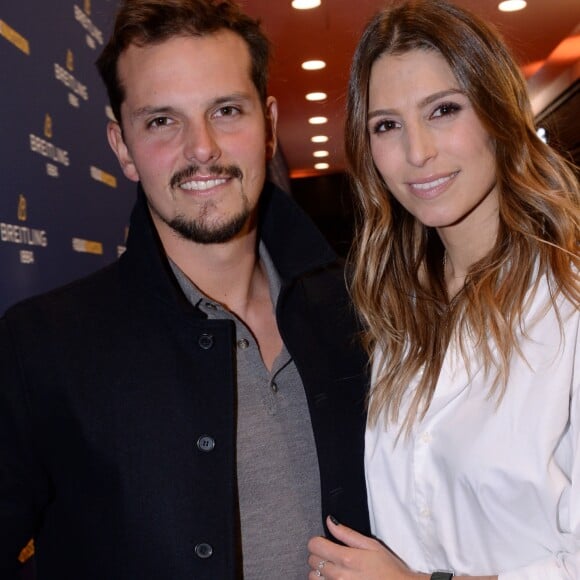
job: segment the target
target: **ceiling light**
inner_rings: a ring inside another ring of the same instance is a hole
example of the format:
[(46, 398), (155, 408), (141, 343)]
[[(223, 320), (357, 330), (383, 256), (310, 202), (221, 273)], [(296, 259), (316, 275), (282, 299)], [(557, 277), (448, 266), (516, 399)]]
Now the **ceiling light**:
[(329, 164), (325, 162), (319, 162), (314, 165), (314, 168), (318, 170), (325, 170), (330, 168)]
[(302, 63), (301, 67), (305, 70), (320, 70), (326, 67), (326, 63), (324, 61), (320, 60), (309, 60), (311, 61), (306, 61)]
[(328, 141), (329, 140), (328, 136), (324, 135), (317, 135), (312, 137), (311, 138), (311, 142), (316, 143), (324, 143)]
[(548, 143), (548, 135), (546, 129), (543, 127), (539, 127), (537, 130), (537, 134), (540, 139), (545, 143)]
[(321, 0), (293, 0), (291, 4), (293, 8), (301, 10), (315, 8), (321, 5)]
[(498, 10), (505, 12), (511, 12), (518, 11), (524, 9), (527, 5), (526, 0), (504, 0), (498, 4)]
[(323, 92), (312, 92), (307, 94), (306, 94), (305, 98), (309, 101), (322, 101), (326, 99), (327, 98), (327, 94)]
[(318, 150), (313, 153), (313, 156), (317, 158), (324, 158), (329, 156), (329, 152), (324, 150)]
[(309, 118), (308, 122), (311, 124), (315, 125), (324, 124), (328, 122), (328, 118), (321, 116), (315, 116), (317, 117), (313, 117)]

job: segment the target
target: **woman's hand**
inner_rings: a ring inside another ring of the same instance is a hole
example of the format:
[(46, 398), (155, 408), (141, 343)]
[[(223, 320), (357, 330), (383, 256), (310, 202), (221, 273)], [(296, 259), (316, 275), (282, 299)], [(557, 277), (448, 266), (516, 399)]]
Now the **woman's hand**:
[(308, 563), (311, 568), (308, 579), (315, 580), (322, 578), (329, 580), (409, 580), (429, 579), (429, 575), (414, 573), (405, 564), (381, 543), (374, 539), (363, 535), (337, 522), (330, 515), (327, 519), (328, 528), (334, 537), (345, 544), (344, 546), (336, 544), (322, 537), (313, 537), (308, 544), (309, 553)]

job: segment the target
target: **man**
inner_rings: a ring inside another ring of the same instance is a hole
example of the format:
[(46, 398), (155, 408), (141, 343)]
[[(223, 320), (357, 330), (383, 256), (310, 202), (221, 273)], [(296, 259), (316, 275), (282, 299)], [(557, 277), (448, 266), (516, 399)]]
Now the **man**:
[(0, 566), (3, 578), (14, 578), (17, 552), (34, 536), (38, 578), (89, 580), (276, 578), (305, 578), (307, 538), (323, 532), (323, 516), (331, 514), (352, 527), (369, 532), (362, 457), (366, 361), (355, 339), (356, 326), (335, 255), (290, 198), (265, 181), (266, 162), (275, 152), (276, 100), (266, 96), (268, 44), (257, 24), (229, 1), (195, 0), (126, 0), (118, 15), (113, 35), (98, 61), (118, 123), (110, 123), (107, 136), (125, 175), (139, 184), (126, 251), (118, 262), (90, 277), (10, 309), (0, 324)]

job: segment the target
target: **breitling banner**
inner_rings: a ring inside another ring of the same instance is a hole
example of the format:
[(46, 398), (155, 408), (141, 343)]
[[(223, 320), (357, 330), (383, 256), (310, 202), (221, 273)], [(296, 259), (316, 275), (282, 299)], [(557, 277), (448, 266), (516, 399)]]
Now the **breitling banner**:
[(135, 195), (134, 185), (124, 178), (106, 141), (105, 126), (112, 113), (94, 63), (111, 29), (117, 5), (116, 0), (52, 0), (45, 2), (4, 1), (0, 3), (0, 106), (0, 168), (3, 182), (0, 200), (0, 314), (11, 304), (26, 297), (45, 291), (91, 272), (113, 261), (123, 250), (129, 214)]
[[(113, 261), (123, 251), (130, 209), (135, 197), (135, 186), (124, 178), (106, 141), (105, 126), (112, 113), (94, 63), (111, 29), (117, 5), (116, 0), (55, 0), (31, 3), (5, 0), (0, 3), (0, 107), (0, 168), (2, 179), (0, 202), (0, 315), (10, 305), (26, 297), (45, 291), (91, 272)], [(23, 578), (34, 578), (34, 545), (32, 541), (20, 553)]]

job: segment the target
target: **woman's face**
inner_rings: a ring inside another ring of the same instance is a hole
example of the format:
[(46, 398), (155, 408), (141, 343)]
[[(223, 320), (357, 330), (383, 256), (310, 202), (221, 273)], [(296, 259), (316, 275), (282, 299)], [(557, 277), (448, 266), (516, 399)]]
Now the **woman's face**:
[(402, 206), (426, 226), (444, 228), (461, 224), (470, 228), (479, 225), (497, 211), (498, 188), (496, 178), (496, 162), (493, 142), (477, 116), (467, 95), (463, 92), (445, 59), (437, 51), (414, 50), (400, 55), (382, 55), (372, 66), (369, 87), (369, 109), (367, 123), (373, 160), (389, 189)]

